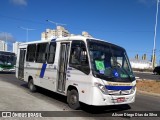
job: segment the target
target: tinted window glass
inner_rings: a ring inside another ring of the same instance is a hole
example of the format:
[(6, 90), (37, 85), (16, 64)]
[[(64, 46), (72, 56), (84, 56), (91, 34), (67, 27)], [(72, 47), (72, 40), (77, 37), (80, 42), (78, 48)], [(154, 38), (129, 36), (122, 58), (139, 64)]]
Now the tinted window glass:
[(37, 49), (36, 58), (36, 62), (41, 63), (45, 63), (47, 59), (48, 43), (41, 43), (37, 45)]
[(56, 42), (51, 42), (49, 47), (48, 58), (47, 62), (50, 63), (54, 63), (55, 56), (56, 48)]
[(132, 71), (127, 55), (125, 50), (124, 49), (120, 47), (106, 42), (94, 40), (88, 40), (88, 46), (90, 55), (92, 71), (94, 76), (108, 81), (131, 81), (135, 80), (135, 78)]
[(70, 66), (75, 68), (87, 74), (89, 74), (90, 71), (89, 66), (88, 57), (85, 44), (83, 41), (73, 41), (72, 43), (70, 56), (70, 60), (69, 64)]
[(29, 46), (28, 44), (27, 51), (27, 57), (26, 61), (33, 62), (35, 61), (35, 56), (36, 48), (36, 44), (30, 44)]

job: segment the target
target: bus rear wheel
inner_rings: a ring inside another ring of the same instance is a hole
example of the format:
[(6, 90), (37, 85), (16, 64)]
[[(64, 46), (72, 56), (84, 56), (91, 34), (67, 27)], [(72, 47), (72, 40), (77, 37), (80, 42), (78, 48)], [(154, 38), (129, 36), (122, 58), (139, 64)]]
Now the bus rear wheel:
[(75, 110), (79, 109), (80, 108), (79, 97), (78, 92), (77, 91), (73, 89), (74, 90), (68, 91), (67, 99), (69, 107)]
[(28, 87), (31, 92), (36, 92), (37, 89), (33, 82), (33, 79), (30, 79), (28, 82)]

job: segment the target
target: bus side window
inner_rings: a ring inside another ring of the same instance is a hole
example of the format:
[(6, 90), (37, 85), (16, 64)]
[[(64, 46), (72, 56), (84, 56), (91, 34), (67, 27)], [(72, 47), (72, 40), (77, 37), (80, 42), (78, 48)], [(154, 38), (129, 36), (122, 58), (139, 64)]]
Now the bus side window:
[(69, 64), (70, 66), (79, 70), (85, 73), (85, 74), (89, 74), (90, 71), (89, 66), (88, 57), (85, 44), (83, 41), (72, 41), (71, 51), (70, 56), (70, 60)]
[(89, 67), (88, 57), (86, 49), (84, 42), (82, 45), (81, 43), (81, 53), (80, 56), (81, 54), (80, 60), (81, 58), (81, 65), (84, 66), (88, 66)]
[(41, 63), (46, 63), (47, 58), (48, 46), (49, 46), (48, 43), (39, 43), (37, 46), (36, 60), (36, 62)]
[(34, 62), (35, 60), (35, 56), (36, 48), (36, 44), (29, 44), (27, 48), (27, 56), (26, 61), (30, 62)]
[(54, 63), (55, 56), (56, 48), (56, 42), (51, 42), (49, 48), (48, 56), (47, 63), (52, 64)]

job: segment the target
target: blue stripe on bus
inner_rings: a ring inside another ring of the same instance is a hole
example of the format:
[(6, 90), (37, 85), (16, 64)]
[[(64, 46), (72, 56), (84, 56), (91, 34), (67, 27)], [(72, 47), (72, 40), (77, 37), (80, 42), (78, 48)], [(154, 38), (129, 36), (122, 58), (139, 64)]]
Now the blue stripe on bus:
[(52, 39), (51, 42), (55, 42), (56, 40), (57, 39)]
[(106, 86), (105, 85), (106, 89), (111, 90), (129, 90), (133, 87), (131, 86)]
[(40, 78), (43, 78), (44, 76), (44, 75), (46, 68), (47, 64), (43, 63), (40, 74)]
[(72, 68), (70, 67), (68, 67), (67, 70), (72, 70)]

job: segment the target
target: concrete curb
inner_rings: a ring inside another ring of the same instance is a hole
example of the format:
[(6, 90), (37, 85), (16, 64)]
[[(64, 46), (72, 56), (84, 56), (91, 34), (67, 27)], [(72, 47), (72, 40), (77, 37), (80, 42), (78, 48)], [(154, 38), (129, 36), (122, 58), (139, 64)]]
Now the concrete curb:
[(134, 71), (132, 72), (139, 73), (144, 73), (153, 74), (153, 70), (152, 72), (147, 72), (143, 71), (145, 72), (138, 71)]
[(156, 93), (147, 92), (145, 91), (137, 90), (137, 93), (149, 95), (160, 97), (160, 94)]

